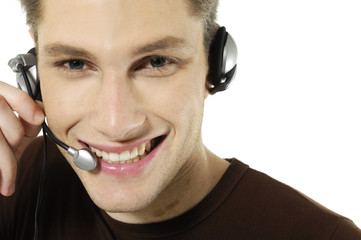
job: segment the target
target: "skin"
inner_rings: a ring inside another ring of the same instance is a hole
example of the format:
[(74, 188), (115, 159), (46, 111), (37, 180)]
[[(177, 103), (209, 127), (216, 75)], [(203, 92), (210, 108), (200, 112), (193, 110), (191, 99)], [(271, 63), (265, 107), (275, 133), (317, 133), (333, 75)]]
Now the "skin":
[[(144, 141), (162, 135), (166, 137), (154, 158), (141, 173), (134, 176), (117, 176), (106, 174), (98, 169), (91, 171), (84, 171), (75, 167), (68, 155), (61, 149), (67, 160), (79, 177), (93, 201), (115, 219), (127, 223), (147, 223), (165, 220), (181, 214), (193, 207), (210, 192), (228, 167), (228, 163), (211, 153), (203, 144), (201, 135), (204, 101), (208, 94), (206, 87), (206, 78), (208, 70), (208, 63), (203, 44), (203, 24), (197, 19), (190, 16), (185, 1), (163, 0), (156, 3), (146, 0), (81, 0), (77, 1), (65, 0), (43, 0), (44, 17), (38, 27), (38, 66), (44, 106), (49, 125), (55, 135), (65, 143), (76, 148), (82, 148), (81, 142), (117, 148)], [(150, 59), (160, 55), (166, 60), (164, 65), (157, 67), (152, 66)], [(82, 63), (80, 69), (71, 68), (69, 63), (72, 59)]]
[[(0, 82), (0, 157), (0, 193), (5, 196), (11, 196), (15, 190), (15, 183), (17, 167), (17, 163), (24, 150), (27, 146), (37, 135), (40, 130), (40, 125), (44, 120), (44, 115), (41, 108), (42, 104), (38, 102), (38, 106), (26, 93), (3, 82)], [(14, 110), (18, 114), (19, 118), (14, 114)]]

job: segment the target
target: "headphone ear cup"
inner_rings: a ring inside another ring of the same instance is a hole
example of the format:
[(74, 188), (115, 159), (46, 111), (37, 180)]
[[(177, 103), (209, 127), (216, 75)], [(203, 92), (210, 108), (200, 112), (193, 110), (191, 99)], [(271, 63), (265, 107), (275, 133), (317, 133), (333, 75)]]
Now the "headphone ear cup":
[(34, 100), (42, 100), (41, 97), (39, 80), (37, 74), (37, 60), (35, 48), (33, 48), (26, 54), (20, 54), (13, 58), (9, 60), (8, 64), (12, 70), (16, 73), (16, 80), (18, 88), (29, 94)]
[[(20, 72), (17, 73), (16, 81), (17, 81), (18, 88), (26, 92), (36, 100), (42, 100), (41, 96), (40, 87), (40, 83), (38, 78), (37, 69), (37, 61), (36, 52), (35, 48), (33, 48), (29, 50), (27, 54), (21, 54), (17, 56), (14, 60), (19, 59), (19, 60), (22, 64), (25, 71), (26, 77)], [(28, 90), (28, 86), (29, 86), (32, 93), (31, 95)]]
[[(34, 93), (35, 99), (36, 100), (42, 101), (42, 99), (40, 87), (40, 82), (38, 76), (37, 61), (37, 57), (36, 48), (33, 48), (29, 50), (28, 53), (29, 54), (33, 55), (35, 58), (35, 65), (30, 68), (29, 70), (32, 70), (31, 78), (33, 82), (31, 83), (34, 88), (32, 88)], [(29, 77), (29, 74), (28, 75)]]
[(208, 78), (210, 82), (212, 88), (220, 84), (222, 75), (223, 50), (225, 44), (226, 38), (227, 33), (225, 27), (220, 27), (222, 28), (219, 28), (215, 36), (210, 48), (210, 58), (209, 73)]
[(9, 60), (8, 64), (11, 69), (16, 73), (16, 81), (19, 89), (23, 90), (27, 93), (35, 100), (41, 100), (40, 87), (39, 80), (37, 76), (37, 61), (36, 52), (34, 48), (26, 54), (20, 54), (13, 58)]
[(36, 57), (37, 56), (36, 49), (34, 48), (31, 49), (27, 52), (35, 56)]
[(238, 53), (236, 44), (234, 40), (224, 27), (220, 27), (217, 32), (210, 48), (210, 58), (208, 78), (209, 84), (209, 93), (213, 94), (220, 91), (226, 90), (228, 87), (235, 74), (237, 65), (236, 62)]

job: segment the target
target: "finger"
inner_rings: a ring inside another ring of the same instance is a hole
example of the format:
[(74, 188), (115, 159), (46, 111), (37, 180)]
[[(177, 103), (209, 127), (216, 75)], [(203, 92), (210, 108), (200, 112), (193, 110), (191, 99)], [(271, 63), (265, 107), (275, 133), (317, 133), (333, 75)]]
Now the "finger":
[(6, 141), (1, 131), (0, 132), (0, 185), (0, 193), (5, 196), (9, 196), (12, 195), (15, 190), (15, 183), (17, 167), (17, 164), (13, 154)]
[(1, 96), (0, 97), (0, 128), (5, 139), (10, 146), (14, 148), (20, 142), (24, 135), (24, 128), (20, 121), (13, 112), (9, 105), (7, 103), (5, 99)]
[(6, 101), (12, 110), (17, 112), (21, 118), (23, 118), (27, 122), (36, 125), (42, 123), (44, 119), (44, 114), (42, 110), (28, 94), (23, 91), (3, 82), (0, 82), (0, 93)]
[[(41, 129), (41, 124), (35, 125), (29, 123), (25, 121), (21, 118), (20, 119), (24, 127), (25, 131), (25, 137), (29, 137), (31, 138), (36, 137), (39, 133)], [(40, 101), (36, 100), (36, 103), (38, 106), (42, 111), (43, 112), (45, 112), (44, 109), (43, 103)], [(40, 122), (43, 123), (43, 121)], [(43, 119), (44, 121), (44, 118)]]
[(20, 120), (20, 121), (24, 128), (24, 137), (27, 138), (33, 138), (37, 136), (41, 129), (41, 126), (43, 125), (34, 125), (24, 121), (21, 117)]
[[(41, 129), (42, 125), (34, 125), (29, 123), (25, 121), (21, 118), (20, 119), (21, 123), (24, 127), (25, 130), (24, 135), (25, 138), (29, 138), (32, 139), (38, 135)], [(36, 103), (44, 113), (44, 107), (42, 102), (37, 100)]]

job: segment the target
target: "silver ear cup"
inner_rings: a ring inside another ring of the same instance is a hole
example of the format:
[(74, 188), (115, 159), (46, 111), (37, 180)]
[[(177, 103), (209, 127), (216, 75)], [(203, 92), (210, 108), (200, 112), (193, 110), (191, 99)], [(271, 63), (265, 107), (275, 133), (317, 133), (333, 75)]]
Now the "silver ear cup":
[(37, 93), (38, 89), (39, 81), (37, 78), (37, 72), (36, 65), (37, 61), (35, 56), (32, 54), (28, 53), (26, 54), (20, 54), (18, 55), (14, 58), (10, 60), (8, 64), (16, 74), (16, 79), (18, 87), (29, 94), (28, 90), (26, 86), (24, 78), (21, 72), (18, 67), (19, 63), (23, 66), (29, 81), (29, 82), (33, 96), (37, 96), (38, 92)]
[(209, 70), (207, 78), (209, 83), (208, 88), (210, 94), (226, 90), (234, 77), (237, 67), (237, 58), (238, 52), (236, 44), (234, 40), (230, 34), (226, 31), (225, 27), (220, 27), (215, 35), (209, 51)]
[[(28, 77), (31, 88), (32, 94), (33, 92), (33, 96), (36, 96), (39, 82), (36, 77), (37, 75), (37, 71), (36, 66), (33, 66), (26, 71), (26, 73)], [(29, 93), (26, 86), (22, 73), (17, 73), (16, 80), (19, 88), (29, 94)]]
[[(222, 70), (223, 76), (228, 76), (228, 73), (232, 71), (233, 69), (237, 64), (238, 51), (235, 40), (234, 40), (232, 36), (228, 33), (227, 39), (224, 48), (223, 57)], [(234, 78), (235, 74), (231, 77)], [(224, 79), (221, 80), (224, 81)]]

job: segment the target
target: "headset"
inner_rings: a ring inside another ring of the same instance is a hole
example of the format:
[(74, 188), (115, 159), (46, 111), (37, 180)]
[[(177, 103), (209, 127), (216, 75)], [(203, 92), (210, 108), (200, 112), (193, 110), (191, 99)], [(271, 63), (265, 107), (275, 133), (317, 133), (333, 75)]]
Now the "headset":
[[(235, 75), (237, 67), (237, 58), (238, 52), (236, 44), (231, 35), (227, 32), (225, 27), (220, 27), (215, 35), (209, 50), (209, 71), (207, 77), (207, 86), (210, 94), (226, 90), (230, 84)], [(29, 94), (33, 100), (37, 100), (42, 101), (40, 86), (40, 83), (37, 72), (37, 58), (36, 49), (32, 48), (27, 54), (19, 54), (7, 63), (16, 74), (17, 87)], [(45, 121), (42, 125), (44, 140), (44, 160), (35, 214), (35, 228), (34, 239), (37, 239), (38, 233), (37, 219), (38, 213), (38, 209), (40, 208), (44, 181), (45, 177), (45, 173), (47, 153), (46, 133), (54, 143), (66, 150), (68, 154), (72, 156), (74, 164), (79, 168), (83, 170), (90, 171), (96, 168), (98, 163), (97, 158), (93, 152), (86, 148), (83, 148), (78, 150), (67, 145), (58, 139), (52, 132)]]

